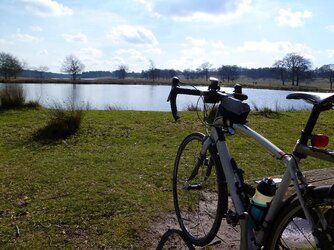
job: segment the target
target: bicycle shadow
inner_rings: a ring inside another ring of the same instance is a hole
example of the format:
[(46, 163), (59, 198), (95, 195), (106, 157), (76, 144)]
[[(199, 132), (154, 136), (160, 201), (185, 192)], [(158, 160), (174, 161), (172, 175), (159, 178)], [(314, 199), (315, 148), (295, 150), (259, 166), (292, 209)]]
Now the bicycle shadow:
[(185, 238), (184, 234), (181, 230), (173, 229), (168, 229), (163, 235), (160, 240), (156, 249), (158, 250), (177, 249), (186, 249), (195, 250), (195, 247)]
[(227, 249), (226, 246), (229, 249), (235, 249), (230, 247), (225, 245), (221, 245), (222, 241), (220, 240), (216, 240), (212, 242), (208, 245), (201, 247), (196, 247), (188, 240), (187, 239), (185, 235), (181, 230), (177, 229), (168, 229), (162, 236), (160, 240), (156, 249), (158, 250), (183, 249), (188, 249), (192, 250), (199, 249)]

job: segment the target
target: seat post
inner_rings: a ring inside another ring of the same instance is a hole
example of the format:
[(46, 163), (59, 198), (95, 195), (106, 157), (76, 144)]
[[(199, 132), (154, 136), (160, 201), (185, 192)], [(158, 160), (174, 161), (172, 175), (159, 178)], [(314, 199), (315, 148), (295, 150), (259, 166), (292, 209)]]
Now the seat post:
[(307, 143), (312, 132), (319, 117), (320, 113), (322, 110), (320, 106), (321, 105), (314, 105), (312, 109), (311, 113), (303, 130), (302, 129), (300, 140), (299, 139), (300, 144), (307, 145)]

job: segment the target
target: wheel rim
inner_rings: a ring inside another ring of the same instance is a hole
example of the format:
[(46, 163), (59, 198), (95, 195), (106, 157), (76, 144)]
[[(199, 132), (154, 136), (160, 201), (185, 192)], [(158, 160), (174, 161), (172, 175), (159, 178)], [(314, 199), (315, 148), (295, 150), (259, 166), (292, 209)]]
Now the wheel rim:
[[(275, 249), (317, 249), (314, 237), (313, 237), (311, 228), (302, 211), (300, 206), (297, 206), (288, 213), (290, 214), (286, 216), (287, 219), (282, 221), (278, 229), (279, 233), (274, 241), (275, 243)], [(313, 209), (312, 214), (315, 221), (319, 223), (319, 216), (316, 215), (320, 213), (324, 215), (329, 225), (329, 228), (333, 229), (334, 225), (334, 219), (333, 212), (334, 214), (333, 200), (330, 205), (318, 205)], [(332, 238), (333, 236), (333, 230), (332, 232)]]

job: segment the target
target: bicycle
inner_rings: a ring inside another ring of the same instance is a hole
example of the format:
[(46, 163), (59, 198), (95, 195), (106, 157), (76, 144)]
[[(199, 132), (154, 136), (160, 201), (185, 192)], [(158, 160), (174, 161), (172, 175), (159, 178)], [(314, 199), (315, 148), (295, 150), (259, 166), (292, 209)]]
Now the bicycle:
[[(299, 167), (299, 162), (308, 156), (334, 162), (334, 151), (320, 148), (326, 146), (327, 136), (311, 134), (321, 112), (332, 109), (334, 105), (334, 94), (293, 93), (288, 95), (286, 99), (300, 99), (314, 104), (305, 127), (291, 154), (286, 153), (264, 137), (249, 127), (246, 120), (250, 111), (249, 105), (244, 102), (248, 97), (243, 93), (240, 85), (235, 85), (233, 93), (227, 93), (220, 90), (218, 78), (210, 78), (210, 84), (208, 90), (200, 90), (181, 87), (178, 77), (173, 77), (172, 86), (168, 99), (174, 119), (178, 121), (180, 117), (177, 110), (176, 99), (178, 94), (198, 96), (203, 99), (205, 115), (203, 122), (208, 129), (207, 134), (196, 132), (189, 134), (179, 146), (175, 160), (173, 174), (173, 197), (175, 210), (179, 224), (186, 238), (193, 244), (199, 246), (204, 246), (210, 243), (215, 237), (220, 227), (222, 219), (225, 218), (227, 223), (240, 226), (240, 249), (289, 249), (293, 248), (310, 249), (334, 249), (334, 185), (315, 187), (309, 184)], [(259, 186), (255, 189), (244, 181), (244, 171), (240, 168), (230, 154), (226, 140), (226, 136), (233, 136), (237, 130), (254, 139), (267, 151), (283, 164), (286, 168), (278, 188), (272, 179), (267, 178), (265, 184), (274, 186), (272, 195), (266, 194), (265, 198), (270, 198), (261, 206), (254, 202), (254, 194), (259, 192)], [(285, 198), (290, 184), (293, 184), (295, 193)], [(234, 209), (229, 209), (229, 200), (230, 195)], [(257, 209), (260, 214), (253, 213)]]

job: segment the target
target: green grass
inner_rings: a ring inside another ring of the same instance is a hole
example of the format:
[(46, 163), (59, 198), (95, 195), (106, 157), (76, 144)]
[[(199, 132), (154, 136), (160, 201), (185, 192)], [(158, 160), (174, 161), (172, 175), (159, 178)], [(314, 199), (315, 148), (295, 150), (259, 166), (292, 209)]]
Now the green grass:
[[(44, 143), (34, 140), (34, 134), (48, 123), (48, 110), (18, 110), (0, 111), (0, 192), (1, 196), (0, 211), (0, 245), (2, 249), (44, 249), (48, 248), (85, 249), (140, 249), (153, 248), (158, 244), (152, 240), (149, 228), (159, 215), (173, 210), (171, 184), (174, 158), (179, 144), (186, 135), (195, 130), (204, 131), (193, 112), (181, 112), (183, 120), (180, 124), (173, 121), (170, 113), (156, 112), (112, 111), (85, 111), (80, 130), (74, 135), (66, 139)], [(303, 111), (280, 112), (280, 116), (267, 118), (254, 112), (249, 117), (250, 125), (285, 150), (290, 153), (309, 112)], [(246, 172), (246, 179), (282, 173), (284, 169), (276, 160), (259, 148), (253, 141), (245, 140), (244, 136), (238, 134), (227, 139), (231, 144), (231, 151), (239, 164)], [(321, 117), (316, 132), (328, 133), (333, 136), (334, 126), (334, 111), (328, 111)], [(333, 165), (311, 159), (306, 159), (303, 169), (324, 168)]]

